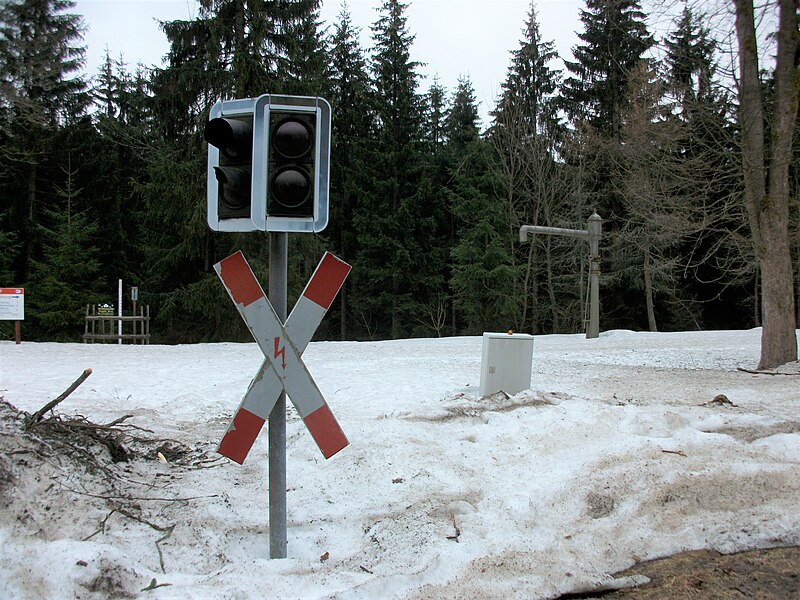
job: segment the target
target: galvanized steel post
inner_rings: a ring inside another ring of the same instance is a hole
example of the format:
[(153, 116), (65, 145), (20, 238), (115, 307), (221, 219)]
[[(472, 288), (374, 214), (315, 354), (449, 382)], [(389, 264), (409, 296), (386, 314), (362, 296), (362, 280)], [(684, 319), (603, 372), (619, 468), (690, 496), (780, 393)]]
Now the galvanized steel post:
[[(286, 425), (286, 392), (282, 391), (269, 416), (268, 422), (269, 482), (269, 535), (271, 559), (286, 558), (288, 541), (287, 526)], [(269, 232), (269, 271), (268, 294), (269, 300), (281, 322), (285, 322), (287, 317), (288, 242), (288, 234), (284, 232)]]
[(590, 254), (589, 258), (590, 262), (589, 275), (589, 290), (590, 304), (589, 319), (586, 334), (587, 339), (595, 338), (599, 338), (599, 286), (600, 264), (599, 246), (602, 233), (602, 221), (600, 216), (595, 212), (589, 217), (587, 227), (589, 236)]

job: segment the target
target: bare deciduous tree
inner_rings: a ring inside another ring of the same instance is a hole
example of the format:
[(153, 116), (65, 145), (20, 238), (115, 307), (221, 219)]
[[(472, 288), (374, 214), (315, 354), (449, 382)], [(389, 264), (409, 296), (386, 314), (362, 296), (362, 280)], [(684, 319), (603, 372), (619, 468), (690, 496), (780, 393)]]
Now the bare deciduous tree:
[(792, 140), (797, 113), (800, 78), (798, 15), (800, 0), (778, 0), (779, 12), (777, 35), (777, 52), (775, 61), (773, 113), (768, 144), (765, 133), (764, 90), (759, 74), (759, 59), (753, 0), (733, 0), (736, 13), (736, 31), (739, 44), (739, 120), (741, 128), (744, 181), (744, 194), (754, 246), (760, 265), (762, 284), (762, 330), (760, 368), (770, 368), (798, 359), (792, 268), (789, 239), (789, 168), (792, 158)]

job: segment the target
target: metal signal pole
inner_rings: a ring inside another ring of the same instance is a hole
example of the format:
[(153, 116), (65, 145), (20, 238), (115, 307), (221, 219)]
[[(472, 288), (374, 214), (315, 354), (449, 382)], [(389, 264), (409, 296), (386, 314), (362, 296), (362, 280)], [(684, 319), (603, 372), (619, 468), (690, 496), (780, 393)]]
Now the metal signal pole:
[[(270, 559), (287, 558), (287, 507), (286, 444), (286, 392), (282, 391), (268, 419), (269, 485), (269, 525)], [(269, 232), (269, 270), (268, 297), (282, 323), (287, 319), (288, 241), (288, 234), (284, 232)]]

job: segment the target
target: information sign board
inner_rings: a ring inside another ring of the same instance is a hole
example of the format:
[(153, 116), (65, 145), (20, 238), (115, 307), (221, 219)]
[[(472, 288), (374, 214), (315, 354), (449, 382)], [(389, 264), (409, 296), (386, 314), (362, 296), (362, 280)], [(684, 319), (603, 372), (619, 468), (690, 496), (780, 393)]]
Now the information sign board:
[(24, 288), (0, 288), (0, 320), (8, 320), (19, 321), (24, 320)]
[(97, 304), (97, 316), (115, 316), (115, 306), (107, 304)]

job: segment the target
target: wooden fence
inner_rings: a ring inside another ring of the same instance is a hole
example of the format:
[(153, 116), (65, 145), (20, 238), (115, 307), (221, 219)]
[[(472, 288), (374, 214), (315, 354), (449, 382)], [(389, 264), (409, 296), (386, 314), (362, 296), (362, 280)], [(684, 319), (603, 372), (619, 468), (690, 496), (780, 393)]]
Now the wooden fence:
[[(97, 314), (96, 305), (86, 305), (85, 332), (82, 336), (84, 343), (106, 342), (110, 341), (118, 343), (128, 341), (135, 344), (149, 344), (150, 338), (150, 320), (149, 305), (139, 308), (139, 315), (127, 316), (101, 315)], [(118, 324), (122, 320), (122, 333), (120, 336)]]

